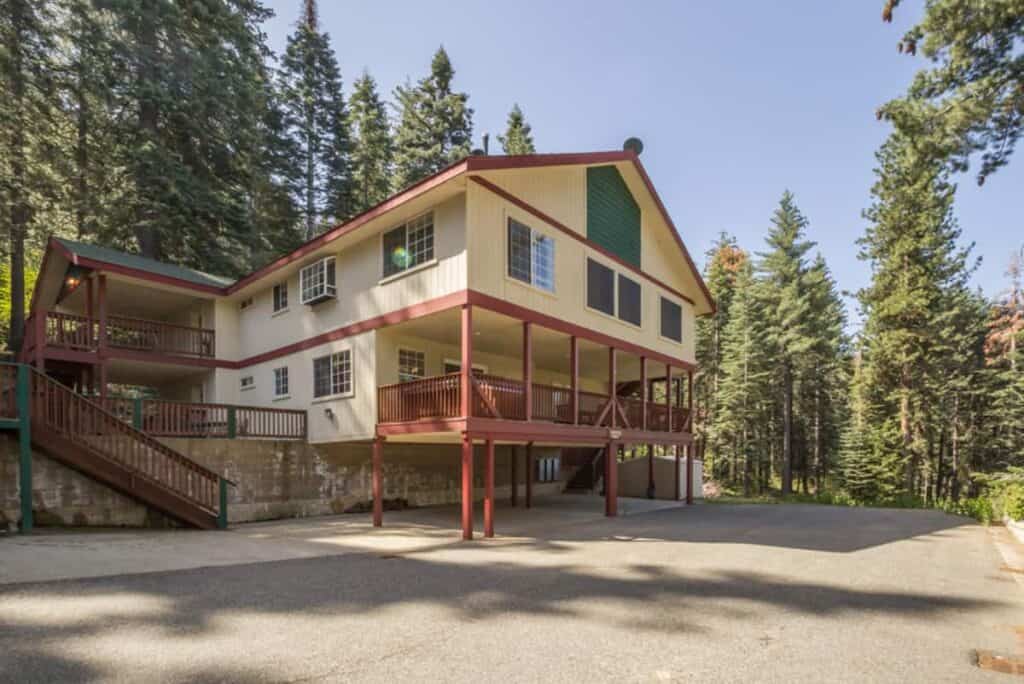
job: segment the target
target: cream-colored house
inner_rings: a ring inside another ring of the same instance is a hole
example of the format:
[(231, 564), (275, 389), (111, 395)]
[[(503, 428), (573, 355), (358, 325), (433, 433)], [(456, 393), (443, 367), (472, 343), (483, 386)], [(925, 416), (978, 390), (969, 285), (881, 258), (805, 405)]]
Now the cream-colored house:
[[(379, 463), (387, 457), (386, 443), (461, 443), (464, 455), (474, 443), (531, 445), (607, 447), (612, 455), (624, 444), (690, 445), (696, 317), (713, 311), (714, 303), (636, 154), (624, 152), (470, 157), (428, 178), (236, 282), (91, 245), (51, 239), (36, 290), (24, 356), (70, 386), (105, 396), (109, 384), (145, 386), (162, 398), (207, 407), (222, 405), (268, 408), (268, 433), (298, 429), (313, 443), (374, 442), (376, 519), (380, 520)], [(196, 410), (176, 419), (183, 434), (197, 429), (219, 422)], [(615, 514), (614, 474), (607, 478), (608, 514)], [(463, 479), (472, 482), (472, 457), (463, 457)], [(472, 511), (464, 500), (464, 531), (471, 533)]]

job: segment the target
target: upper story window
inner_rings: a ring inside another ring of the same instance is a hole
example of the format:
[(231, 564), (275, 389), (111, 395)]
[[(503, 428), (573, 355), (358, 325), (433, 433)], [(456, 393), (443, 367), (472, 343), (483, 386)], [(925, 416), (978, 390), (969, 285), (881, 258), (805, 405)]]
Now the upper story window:
[(511, 218), (508, 221), (508, 276), (550, 292), (554, 291), (555, 246), (553, 239)]
[(662, 337), (678, 342), (682, 343), (682, 309), (680, 305), (662, 296), (660, 301), (661, 317), (661, 327), (660, 332)]
[(273, 287), (273, 312), (279, 312), (288, 308), (288, 289), (287, 282), (281, 282)]
[(383, 277), (388, 277), (434, 260), (434, 228), (432, 211), (411, 220), (405, 224), (384, 233), (382, 240)]
[(642, 323), (642, 289), (639, 283), (603, 264), (588, 258), (587, 263), (587, 306), (590, 308), (639, 327)]
[(280, 398), (289, 395), (289, 378), (288, 367), (281, 367), (273, 369), (274, 377), (274, 396)]
[(398, 353), (399, 359), (399, 365), (398, 374), (399, 382), (407, 382), (425, 377), (425, 352), (406, 349), (399, 349)]
[(335, 257), (326, 257), (302, 268), (300, 272), (300, 291), (302, 304), (314, 304), (336, 297)]
[(250, 375), (246, 376), (242, 376), (240, 379), (240, 390), (246, 390), (251, 389), (255, 386), (254, 377), (255, 376)]
[(353, 391), (352, 358), (352, 350), (345, 350), (328, 355), (313, 359), (314, 385), (314, 398), (341, 395), (350, 395)]

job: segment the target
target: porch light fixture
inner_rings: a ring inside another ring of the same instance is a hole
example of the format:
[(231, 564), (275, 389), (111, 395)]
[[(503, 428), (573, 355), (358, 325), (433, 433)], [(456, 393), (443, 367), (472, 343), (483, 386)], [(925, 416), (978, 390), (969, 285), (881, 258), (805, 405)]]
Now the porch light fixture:
[(324, 413), (327, 419), (333, 421), (334, 419), (334, 414), (333, 410), (329, 407), (324, 408)]

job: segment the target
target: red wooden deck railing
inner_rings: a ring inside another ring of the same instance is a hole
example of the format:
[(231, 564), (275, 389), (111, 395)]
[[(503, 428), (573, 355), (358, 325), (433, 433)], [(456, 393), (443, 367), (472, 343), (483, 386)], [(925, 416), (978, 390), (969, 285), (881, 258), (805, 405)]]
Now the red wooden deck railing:
[[(107, 344), (111, 347), (164, 354), (213, 358), (215, 351), (215, 333), (212, 329), (198, 328), (164, 322), (118, 316), (107, 316)], [(57, 312), (47, 312), (45, 329), (47, 345), (71, 349), (89, 351), (99, 347), (99, 319), (79, 315)], [(26, 329), (34, 331), (34, 326), (29, 325)]]
[(169, 448), (154, 438), (133, 428), (118, 417), (61, 384), (33, 369), (30, 375), (30, 398), (32, 431), (49, 431), (91, 452), (132, 470), (138, 477), (143, 477), (174, 492), (178, 496), (214, 513), (218, 512), (220, 505), (220, 479), (219, 475)]
[[(460, 373), (449, 374), (378, 387), (378, 411), (380, 424), (460, 417)], [(520, 380), (491, 375), (480, 374), (474, 376), (473, 415), (477, 417), (498, 417), (509, 420), (525, 420), (525, 400), (524, 383)], [(572, 424), (572, 389), (537, 383), (532, 386), (532, 420)], [(578, 425), (595, 426), (608, 402), (608, 395), (580, 390), (579, 395)], [(668, 431), (667, 410), (664, 405), (648, 402), (648, 429), (654, 431)], [(642, 422), (642, 402), (632, 398), (620, 398), (631, 429), (640, 429)], [(673, 408), (672, 430), (677, 432), (689, 429), (688, 413), (685, 409)]]
[(304, 439), (307, 434), (307, 412), (299, 410), (224, 404), (185, 402), (150, 398), (109, 397), (102, 402), (108, 411), (122, 420), (151, 435), (166, 437), (200, 437), (294, 439)]

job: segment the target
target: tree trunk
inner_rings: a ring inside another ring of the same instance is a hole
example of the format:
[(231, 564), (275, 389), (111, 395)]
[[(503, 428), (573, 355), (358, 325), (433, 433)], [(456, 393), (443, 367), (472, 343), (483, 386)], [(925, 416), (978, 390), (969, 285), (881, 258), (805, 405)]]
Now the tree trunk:
[(783, 409), (783, 437), (781, 494), (785, 496), (792, 493), (792, 423), (793, 389), (792, 371), (788, 362), (784, 362), (783, 374), (783, 388), (784, 392)]
[[(145, 2), (138, 37), (141, 63), (140, 74), (141, 92), (139, 104), (138, 124), (143, 142), (154, 147), (158, 145), (159, 106), (153, 93), (157, 76), (155, 65), (158, 59), (157, 52), (156, 22), (158, 13), (154, 2)], [(135, 232), (141, 255), (158, 260), (162, 255), (161, 242), (155, 222), (157, 217), (153, 207), (158, 190), (152, 179), (155, 170), (151, 167), (148, 159), (136, 168), (136, 182), (139, 205)]]
[[(27, 177), (26, 142), (23, 120), (10, 127), (10, 169), (11, 173), (9, 197), (10, 201), (10, 294), (11, 300), (8, 347), (13, 351), (20, 351), (24, 339), (25, 295), (24, 249), (31, 213), (26, 194)], [(12, 40), (8, 48), (10, 55), (10, 104), (18, 120), (25, 115), (25, 83), (23, 43), (25, 26), (24, 6), (21, 0), (16, 0), (10, 4), (12, 32)]]
[(901, 374), (900, 405), (900, 424), (905, 472), (905, 490), (910, 494), (914, 494), (914, 487), (916, 468), (916, 460), (912, 452), (912, 441), (910, 409), (909, 369), (905, 368)]
[(951, 431), (951, 471), (950, 493), (951, 497), (954, 502), (959, 500), (960, 490), (959, 434), (958, 428), (959, 414), (959, 394), (954, 399), (954, 410)]
[(80, 55), (76, 66), (78, 79), (76, 91), (77, 109), (76, 174), (76, 196), (75, 216), (77, 236), (80, 240), (87, 234), (86, 224), (88, 216), (88, 140), (89, 108), (85, 84), (85, 65), (83, 59)]

